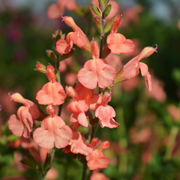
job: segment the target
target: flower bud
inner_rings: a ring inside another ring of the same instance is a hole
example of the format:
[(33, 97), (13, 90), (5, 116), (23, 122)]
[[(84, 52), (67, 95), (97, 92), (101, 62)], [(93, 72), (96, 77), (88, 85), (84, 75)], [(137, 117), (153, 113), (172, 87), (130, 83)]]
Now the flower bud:
[(64, 16), (66, 17), (62, 17), (64, 22), (69, 26), (75, 31), (76, 31), (78, 26), (76, 25), (72, 17), (68, 16)]
[(138, 59), (141, 60), (143, 58), (149, 57), (151, 55), (155, 52), (157, 52), (158, 45), (157, 47), (157, 44), (155, 48), (151, 47), (145, 47), (141, 52), (139, 55)]
[(103, 150), (108, 148), (110, 144), (109, 141), (104, 141), (103, 143), (102, 141), (101, 148)]
[(100, 17), (96, 16), (95, 18), (94, 16), (94, 22), (99, 33), (101, 34), (103, 31), (102, 26), (102, 22)]
[(45, 74), (46, 72), (46, 66), (39, 62), (37, 62), (36, 69), (34, 69), (40, 72)]
[(98, 59), (99, 57), (99, 49), (98, 45), (96, 41), (94, 41), (94, 37), (91, 45), (91, 55), (93, 59)]
[(51, 50), (46, 50), (46, 53), (48, 57), (52, 60), (56, 62), (57, 61), (57, 57), (55, 53)]
[(54, 67), (50, 64), (49, 64), (46, 69), (46, 75), (47, 77), (50, 82), (55, 82), (56, 80), (55, 74), (54, 71), (55, 71)]
[(91, 142), (91, 146), (94, 148), (97, 146), (98, 142), (98, 138), (93, 138)]
[(80, 99), (79, 98), (79, 97), (75, 89), (71, 86), (67, 87), (69, 86), (66, 86), (66, 93), (71, 97), (76, 100)]
[(10, 93), (8, 93), (8, 94), (11, 99), (12, 100), (19, 103), (26, 104), (26, 100), (25, 99), (20, 93), (13, 93), (11, 96)]
[(60, 30), (56, 30), (54, 34), (52, 34), (52, 39), (54, 43), (54, 44), (60, 39), (64, 39), (65, 35), (61, 33), (63, 32)]
[(46, 107), (46, 111), (49, 115), (54, 116), (55, 116), (56, 112), (55, 113), (55, 109), (53, 105), (49, 105)]
[(114, 19), (119, 15), (114, 16), (110, 21), (109, 21), (105, 27), (104, 32), (107, 33), (111, 28), (114, 21)]
[(106, 18), (109, 14), (111, 10), (111, 4), (109, 4), (104, 11), (104, 18)]
[(91, 10), (98, 16), (101, 17), (101, 13), (99, 9), (96, 5), (93, 4), (89, 5), (91, 6)]
[(121, 18), (122, 19), (118, 14), (113, 21), (113, 23), (111, 27), (111, 33), (117, 33), (119, 26), (121, 22)]

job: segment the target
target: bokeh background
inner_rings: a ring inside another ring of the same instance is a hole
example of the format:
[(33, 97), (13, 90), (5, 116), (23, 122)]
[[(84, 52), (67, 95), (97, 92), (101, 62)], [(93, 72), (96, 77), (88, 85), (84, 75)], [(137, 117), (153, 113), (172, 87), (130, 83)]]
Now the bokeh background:
[[(116, 111), (116, 121), (121, 124), (117, 129), (99, 128), (97, 134), (98, 139), (109, 140), (111, 144), (109, 149), (104, 152), (106, 156), (110, 158), (111, 162), (107, 169), (102, 171), (110, 180), (138, 180), (142, 179), (147, 180), (171, 180), (180, 179), (180, 106), (179, 102), (180, 98), (180, 0), (117, 0), (119, 7), (119, 14), (122, 14), (122, 21), (119, 32), (135, 42), (136, 46), (135, 51), (129, 54), (109, 57), (111, 62), (117, 59), (124, 64), (129, 60), (136, 55), (145, 47), (158, 45), (157, 53), (143, 60), (148, 66), (153, 79), (153, 90), (151, 94), (148, 94), (143, 79), (140, 75), (133, 79), (117, 85), (113, 88), (112, 98), (110, 103)], [(50, 62), (54, 66), (54, 62), (49, 59), (46, 54), (46, 49), (55, 49), (50, 35), (58, 29), (62, 29), (66, 33), (72, 30), (59, 19), (49, 19), (47, 15), (47, 10), (50, 4), (56, 3), (56, 0), (0, 0), (0, 103), (1, 107), (0, 116), (0, 179), (27, 179), (38, 179), (38, 172), (23, 166), (19, 161), (24, 157), (25, 148), (29, 147), (28, 143), (14, 136), (8, 129), (7, 122), (11, 114), (16, 114), (19, 104), (10, 101), (8, 93), (19, 92), (26, 98), (36, 102), (35, 97), (37, 92), (47, 81), (45, 75), (38, 72), (35, 69), (37, 60), (46, 65)], [(56, 153), (56, 158), (53, 163), (52, 176), (49, 175), (49, 179), (81, 179), (80, 175), (82, 170), (82, 165), (74, 159), (58, 150)], [(66, 84), (73, 85), (75, 78), (70, 72), (77, 73), (83, 62), (87, 60), (91, 57), (77, 48), (73, 57), (61, 66), (62, 76), (64, 85)], [(87, 6), (91, 2), (86, 0), (80, 1), (76, 2), (85, 9), (87, 13), (86, 16), (78, 16), (76, 13), (65, 10), (64, 14), (72, 16), (78, 25), (88, 36), (90, 40), (93, 37), (98, 40), (99, 33), (95, 31), (92, 18)], [(38, 158), (38, 148), (31, 145), (34, 149), (34, 156)], [(68, 120), (67, 112), (64, 109), (64, 117)]]

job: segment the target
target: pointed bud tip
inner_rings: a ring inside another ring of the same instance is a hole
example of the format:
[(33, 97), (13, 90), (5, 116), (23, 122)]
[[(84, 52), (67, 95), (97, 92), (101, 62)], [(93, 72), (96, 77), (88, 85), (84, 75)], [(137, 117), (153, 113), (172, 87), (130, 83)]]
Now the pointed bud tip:
[(24, 104), (25, 103), (25, 99), (24, 98), (20, 93), (16, 93), (10, 94), (10, 91), (8, 94), (9, 96), (11, 101), (14, 100), (12, 101), (18, 102)]
[(54, 116), (55, 116), (55, 112), (56, 114), (55, 109), (53, 105), (49, 105), (46, 107), (46, 111), (49, 115)]
[(157, 52), (158, 46), (157, 44), (153, 45), (156, 46), (154, 49), (155, 52)]
[(103, 149), (103, 150), (108, 148), (110, 144), (109, 141), (104, 141), (101, 145), (101, 149)]

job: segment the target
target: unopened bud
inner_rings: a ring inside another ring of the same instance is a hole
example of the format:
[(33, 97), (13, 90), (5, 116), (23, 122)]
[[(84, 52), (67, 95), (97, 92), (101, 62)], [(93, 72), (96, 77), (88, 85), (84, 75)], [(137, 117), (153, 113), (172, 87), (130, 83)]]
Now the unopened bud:
[(48, 57), (52, 60), (56, 62), (57, 61), (57, 57), (55, 53), (51, 50), (46, 50), (46, 53)]
[(109, 104), (108, 103), (111, 99), (111, 93), (105, 92), (103, 96), (103, 102), (101, 102), (105, 105)]
[(66, 86), (66, 93), (75, 100), (79, 100), (79, 98), (77, 97), (79, 97), (75, 89), (71, 86)]
[(100, 17), (96, 16), (95, 18), (94, 16), (94, 22), (99, 33), (101, 34), (103, 31), (102, 26), (102, 22)]
[(96, 5), (93, 4), (89, 5), (91, 6), (91, 10), (98, 16), (101, 17), (101, 13), (99, 9)]
[(138, 56), (139, 56), (138, 59), (138, 60), (142, 60), (140, 59), (148, 57), (151, 55), (155, 52), (157, 52), (158, 45), (157, 47), (157, 44), (155, 48), (151, 47), (145, 47)]
[(99, 57), (99, 49), (98, 44), (95, 40), (94, 42), (94, 37), (91, 45), (91, 54), (93, 59), (98, 59)]
[(49, 115), (54, 116), (55, 116), (56, 112), (54, 106), (53, 105), (49, 105), (46, 107), (46, 111)]
[(55, 74), (54, 71), (55, 71), (54, 67), (50, 64), (49, 64), (46, 69), (46, 75), (47, 77), (50, 82), (55, 82), (56, 80)]
[(101, 148), (103, 150), (108, 148), (110, 144), (109, 141), (104, 141), (103, 143), (102, 141)]
[(64, 39), (64, 33), (63, 35), (61, 30), (56, 30), (54, 34), (52, 34), (52, 39), (54, 43), (54, 44), (60, 39)]
[(119, 26), (121, 22), (121, 18), (122, 19), (118, 14), (114, 19), (111, 27), (111, 33), (117, 33)]
[(91, 141), (91, 145), (94, 149), (98, 144), (98, 138), (93, 138)]
[(102, 12), (104, 12), (104, 11), (109, 4), (110, 4), (110, 0), (98, 0), (99, 2), (99, 6)]
[(9, 92), (8, 96), (9, 94), (10, 99), (14, 101), (19, 103), (26, 104), (26, 101), (24, 97), (19, 93), (13, 93), (11, 96)]
[(66, 17), (62, 17), (64, 22), (69, 26), (75, 31), (77, 30), (77, 26), (74, 21), (72, 17), (68, 16), (64, 16)]
[(105, 8), (104, 13), (104, 18), (106, 18), (109, 14), (111, 10), (111, 4), (110, 4)]
[(36, 69), (34, 69), (40, 72), (45, 74), (46, 72), (46, 66), (39, 62), (37, 62)]

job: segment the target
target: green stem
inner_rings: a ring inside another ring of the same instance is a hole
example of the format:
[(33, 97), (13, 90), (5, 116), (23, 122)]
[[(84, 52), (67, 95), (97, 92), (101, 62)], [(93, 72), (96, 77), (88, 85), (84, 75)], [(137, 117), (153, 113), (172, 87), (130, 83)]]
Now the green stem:
[(171, 157), (174, 145), (176, 138), (177, 135), (179, 130), (177, 126), (175, 126), (171, 128), (170, 134), (170, 138), (166, 149), (166, 153), (164, 158), (165, 160), (169, 160)]
[[(57, 82), (61, 84), (61, 77), (59, 69), (60, 59), (60, 55), (57, 56), (56, 66), (57, 74), (58, 74), (57, 78)], [(61, 116), (62, 107), (62, 103), (60, 106), (59, 104), (58, 112), (58, 116)]]
[[(101, 19), (102, 23), (102, 27), (103, 31), (100, 36), (100, 53), (99, 58), (102, 58), (103, 49), (104, 41), (104, 21), (105, 23), (104, 13), (102, 13), (102, 17)], [(83, 169), (82, 180), (86, 180), (87, 176), (87, 164), (86, 160), (84, 160), (83, 165)], [(89, 143), (90, 141), (91, 143), (91, 140), (95, 137), (95, 133), (97, 128), (97, 123), (96, 123), (92, 125), (90, 139)], [(88, 177), (88, 179), (89, 179), (91, 172), (90, 173)], [(99, 90), (100, 92), (100, 89)]]
[(102, 22), (102, 32), (100, 36), (100, 56), (98, 57), (102, 58), (103, 49), (104, 41), (104, 35), (105, 37), (104, 28), (105, 28), (104, 25), (105, 22), (104, 13), (102, 13), (101, 24)]

